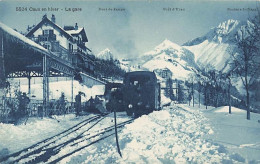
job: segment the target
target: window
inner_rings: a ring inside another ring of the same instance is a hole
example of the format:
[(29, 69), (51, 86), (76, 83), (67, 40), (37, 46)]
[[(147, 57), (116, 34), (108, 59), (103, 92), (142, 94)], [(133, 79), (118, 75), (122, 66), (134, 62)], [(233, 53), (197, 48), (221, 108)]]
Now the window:
[(69, 42), (69, 50), (71, 53), (71, 46), (72, 46)]
[(73, 52), (73, 46), (70, 42), (69, 44), (69, 51), (72, 52)]
[(54, 31), (53, 30), (49, 30), (49, 35), (53, 35), (54, 33)]
[(43, 35), (48, 35), (49, 34), (49, 30), (43, 30)]
[(53, 35), (54, 33), (53, 29), (49, 30), (43, 30), (43, 35)]

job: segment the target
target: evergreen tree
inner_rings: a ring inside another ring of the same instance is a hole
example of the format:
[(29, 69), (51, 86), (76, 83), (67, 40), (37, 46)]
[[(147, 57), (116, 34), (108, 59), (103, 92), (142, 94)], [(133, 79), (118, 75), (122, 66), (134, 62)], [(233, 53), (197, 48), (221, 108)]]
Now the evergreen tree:
[(108, 60), (100, 59), (96, 58), (95, 61), (95, 72), (96, 76), (99, 76), (107, 78), (119, 78), (119, 79), (123, 77), (125, 73), (125, 71), (121, 69), (119, 65), (119, 61), (115, 59), (116, 60), (112, 59)]

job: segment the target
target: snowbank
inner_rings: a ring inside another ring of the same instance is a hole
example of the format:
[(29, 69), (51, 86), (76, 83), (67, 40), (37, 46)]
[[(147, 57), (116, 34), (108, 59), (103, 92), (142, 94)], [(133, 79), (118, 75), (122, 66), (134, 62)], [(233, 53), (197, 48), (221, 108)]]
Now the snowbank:
[[(105, 87), (105, 85), (96, 85), (91, 88), (89, 88), (86, 86), (81, 84), (77, 81), (74, 80), (73, 83), (73, 97), (75, 98), (79, 91), (84, 93), (85, 95), (86, 96), (82, 96), (82, 101), (85, 101), (87, 100), (92, 96), (94, 99), (96, 95), (104, 95)], [(49, 83), (50, 93), (50, 99), (58, 99), (61, 95), (62, 91), (69, 102), (70, 100), (71, 102), (71, 96), (72, 90), (71, 92), (72, 86), (72, 82), (70, 81), (59, 81), (57, 82), (51, 82)], [(31, 95), (35, 95), (35, 99), (42, 99), (43, 94), (42, 91), (42, 84), (32, 84), (31, 87)], [(28, 90), (28, 85), (21, 85), (20, 89), (21, 89), (22, 92), (27, 92)]]
[[(245, 114), (242, 110), (234, 108), (232, 114), (228, 114), (227, 107), (214, 108), (210, 107), (207, 110), (180, 104), (176, 105), (172, 104), (160, 111), (154, 111), (154, 112), (134, 120), (134, 122), (125, 126), (124, 129), (118, 129), (119, 143), (121, 150), (122, 158), (118, 155), (114, 135), (90, 146), (86, 147), (90, 142), (84, 139), (77, 144), (78, 140), (74, 140), (49, 159), (48, 163), (60, 157), (66, 156), (59, 162), (64, 163), (92, 163), (98, 161), (98, 163), (196, 163), (260, 163), (260, 138), (260, 128), (259, 124), (260, 114), (251, 113), (251, 120), (246, 120)], [(0, 124), (0, 134), (5, 134), (0, 136), (0, 148), (6, 148), (12, 152), (30, 145), (53, 135), (77, 123), (89, 116), (84, 116), (77, 119), (73, 115), (59, 116), (60, 124), (56, 120), (45, 118), (42, 120), (31, 118), (27, 125), (22, 125), (16, 126), (5, 124)], [(113, 114), (111, 114), (103, 120), (88, 132), (84, 132), (88, 126), (83, 127), (78, 131), (52, 144), (62, 144), (82, 133), (86, 135), (94, 135), (103, 128), (113, 125)], [(129, 119), (124, 112), (118, 114), (118, 123)], [(100, 135), (90, 140), (94, 141), (104, 136)], [(82, 147), (85, 147), (68, 156), (66, 155)]]
[[(229, 106), (223, 106), (225, 107), (220, 107), (215, 109), (214, 112), (219, 113), (225, 113), (229, 112)], [(242, 113), (246, 114), (246, 111), (235, 107), (231, 107), (232, 114), (233, 113)]]
[(198, 110), (203, 111), (205, 117), (208, 118), (208, 122), (213, 130), (215, 135), (208, 135), (207, 139), (214, 143), (220, 145), (221, 151), (229, 155), (229, 157), (233, 162), (238, 163), (260, 163), (260, 137), (259, 139), (260, 133), (260, 114), (250, 112), (251, 119), (249, 120), (246, 119), (246, 111), (238, 108), (232, 107), (231, 110), (232, 114), (229, 114), (229, 107), (227, 106), (216, 108), (211, 107), (207, 110), (201, 108), (200, 110), (198, 107), (193, 108), (191, 107), (185, 106), (185, 109)]
[(149, 115), (145, 115), (137, 119), (132, 123), (126, 126), (119, 135), (120, 145), (122, 154), (122, 158), (117, 154), (114, 139), (104, 142), (100, 148), (95, 153), (89, 153), (83, 163), (90, 163), (94, 159), (103, 163), (215, 163), (221, 163), (225, 160), (229, 160), (229, 157), (219, 151), (220, 147), (211, 142), (208, 141), (203, 137), (214, 132), (206, 122), (207, 120), (200, 111), (188, 111), (182, 108), (170, 106), (160, 111), (155, 111)]
[[(3, 148), (9, 150), (7, 151), (12, 153), (22, 149), (23, 148), (33, 145), (33, 144), (43, 140), (44, 139), (59, 133), (60, 132), (67, 129), (80, 122), (83, 120), (83, 117), (77, 118), (76, 119), (74, 114), (68, 114), (70, 115), (62, 116), (56, 116), (57, 120), (48, 118), (38, 119), (40, 118), (29, 118), (26, 125), (24, 124), (18, 125), (16, 126), (12, 124), (6, 124), (0, 123), (0, 153)], [(59, 120), (60, 122), (56, 121)], [(1, 152), (0, 155), (1, 157)]]

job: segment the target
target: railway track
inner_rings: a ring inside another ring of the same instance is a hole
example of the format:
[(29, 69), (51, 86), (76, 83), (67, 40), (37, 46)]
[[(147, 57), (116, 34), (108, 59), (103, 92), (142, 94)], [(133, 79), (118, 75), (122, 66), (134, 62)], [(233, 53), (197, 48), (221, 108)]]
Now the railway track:
[[(100, 129), (96, 131), (88, 132), (92, 128), (105, 118), (108, 114), (104, 115), (94, 116), (85, 120), (66, 130), (56, 135), (46, 139), (31, 146), (15, 153), (9, 155), (1, 159), (0, 158), (0, 163), (38, 163), (42, 162), (47, 163), (55, 163), (83, 149), (100, 141), (113, 135), (114, 126), (109, 126), (105, 128)], [(58, 154), (66, 147), (73, 150), (64, 155)], [(118, 128), (122, 128), (126, 124), (127, 124), (133, 121), (133, 119), (126, 121), (118, 124)], [(78, 145), (83, 142), (86, 145), (79, 147)]]
[(88, 124), (100, 118), (104, 117), (109, 114), (104, 114), (102, 115), (97, 115), (86, 119), (77, 124), (72, 127), (68, 128), (68, 129), (61, 132), (53, 136), (43, 140), (30, 146), (19, 151), (11, 154), (2, 158), (0, 158), (0, 163), (2, 163), (10, 158), (16, 158), (28, 152), (28, 153), (34, 150), (34, 149), (38, 149), (44, 146), (45, 145), (53, 143), (61, 139), (62, 138), (67, 136), (78, 130)]

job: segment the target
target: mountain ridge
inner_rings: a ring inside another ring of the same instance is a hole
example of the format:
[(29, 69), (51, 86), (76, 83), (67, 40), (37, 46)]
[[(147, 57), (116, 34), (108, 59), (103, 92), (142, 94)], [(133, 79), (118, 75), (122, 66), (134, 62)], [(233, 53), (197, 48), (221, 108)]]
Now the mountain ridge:
[(96, 55), (97, 58), (105, 60), (109, 60), (113, 59), (113, 55), (110, 49), (108, 48), (107, 48), (103, 50)]
[(147, 52), (142, 56), (137, 59), (138, 65), (139, 65), (144, 69), (152, 71), (156, 70), (159, 71), (166, 68), (170, 70), (173, 74), (173, 78), (182, 79), (183, 81), (186, 77), (187, 79), (188, 74), (193, 73), (194, 69), (197, 69), (198, 67), (194, 60), (194, 54), (190, 51), (188, 49), (184, 48), (177, 44), (167, 39), (164, 40), (164, 41), (159, 44), (152, 50)]
[(232, 58), (231, 53), (232, 53), (238, 50), (237, 45), (236, 47), (237, 34), (242, 30), (250, 30), (252, 26), (252, 24), (249, 20), (245, 21), (239, 21), (231, 19), (228, 20), (220, 23), (219, 24), (219, 25), (209, 30), (209, 32), (202, 36), (194, 39), (183, 44), (183, 47), (188, 49), (195, 54), (195, 62), (200, 65), (203, 63), (205, 65), (212, 65), (215, 69), (219, 71), (226, 72), (230, 69), (230, 65), (228, 64), (232, 62)]

